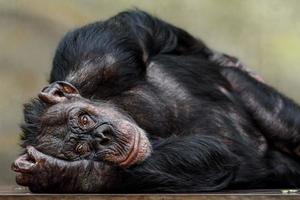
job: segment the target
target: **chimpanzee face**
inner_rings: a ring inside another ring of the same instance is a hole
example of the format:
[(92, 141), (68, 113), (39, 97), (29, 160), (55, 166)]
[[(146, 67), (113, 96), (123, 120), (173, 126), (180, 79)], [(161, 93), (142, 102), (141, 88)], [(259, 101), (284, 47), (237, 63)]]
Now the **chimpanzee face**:
[(60, 82), (53, 84), (42, 91), (39, 96), (42, 101), (52, 105), (47, 108), (40, 118), (40, 128), (39, 133), (36, 139), (36, 148), (46, 154), (66, 160), (75, 160), (84, 159), (110, 162), (122, 166), (128, 166), (144, 160), (151, 153), (151, 146), (144, 131), (136, 125), (134, 121), (116, 108), (108, 103), (100, 102), (92, 102), (80, 96), (75, 89), (69, 84)]

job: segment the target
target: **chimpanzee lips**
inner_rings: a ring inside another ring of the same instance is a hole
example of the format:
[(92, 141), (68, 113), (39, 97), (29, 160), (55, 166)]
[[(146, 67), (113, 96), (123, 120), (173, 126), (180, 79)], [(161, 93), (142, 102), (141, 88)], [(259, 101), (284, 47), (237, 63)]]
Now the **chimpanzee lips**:
[(133, 144), (127, 156), (120, 164), (122, 166), (128, 166), (134, 164), (136, 160), (140, 160), (138, 159), (140, 144), (140, 133), (139, 133), (135, 134), (135, 136), (132, 144)]
[(137, 163), (140, 162), (144, 161), (151, 153), (152, 150), (151, 145), (148, 139), (144, 133), (143, 134), (142, 130), (138, 130), (134, 136), (132, 144), (128, 154), (127, 155), (124, 160), (122, 160), (119, 164), (124, 167), (128, 167)]

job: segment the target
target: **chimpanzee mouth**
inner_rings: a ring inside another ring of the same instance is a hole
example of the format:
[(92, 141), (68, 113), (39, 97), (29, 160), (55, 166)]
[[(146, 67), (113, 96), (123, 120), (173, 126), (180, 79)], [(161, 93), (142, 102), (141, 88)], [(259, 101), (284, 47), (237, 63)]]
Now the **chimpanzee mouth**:
[(139, 132), (137, 132), (134, 137), (133, 140), (131, 149), (130, 149), (128, 154), (123, 161), (120, 162), (120, 165), (126, 167), (136, 163), (135, 162), (138, 160), (139, 160), (140, 146), (140, 144), (141, 136)]
[(114, 127), (115, 133), (115, 138), (113, 138), (111, 143), (110, 143), (96, 154), (96, 157), (103, 160), (119, 166), (125, 167), (125, 168), (141, 162), (145, 160), (152, 152), (152, 147), (150, 142), (147, 137), (146, 133), (142, 129), (135, 125), (131, 123), (126, 122), (122, 122)]

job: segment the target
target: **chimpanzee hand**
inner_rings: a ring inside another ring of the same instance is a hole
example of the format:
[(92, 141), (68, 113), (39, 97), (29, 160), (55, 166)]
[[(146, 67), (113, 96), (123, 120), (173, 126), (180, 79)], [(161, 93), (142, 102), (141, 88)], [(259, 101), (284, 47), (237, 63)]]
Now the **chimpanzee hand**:
[(100, 162), (84, 160), (75, 161), (71, 162), (58, 159), (44, 154), (40, 152), (33, 147), (27, 147), (27, 153), (19, 157), (12, 165), (12, 170), (17, 171), (16, 182), (21, 185), (26, 186), (33, 192), (100, 192), (103, 190), (108, 191), (115, 178), (109, 175), (112, 175), (116, 173), (110, 173), (112, 167)]
[(209, 60), (219, 65), (226, 67), (230, 67), (240, 69), (240, 70), (245, 72), (253, 78), (260, 82), (264, 82), (262, 78), (251, 69), (248, 67), (237, 58), (226, 54), (215, 51), (213, 51), (209, 58)]

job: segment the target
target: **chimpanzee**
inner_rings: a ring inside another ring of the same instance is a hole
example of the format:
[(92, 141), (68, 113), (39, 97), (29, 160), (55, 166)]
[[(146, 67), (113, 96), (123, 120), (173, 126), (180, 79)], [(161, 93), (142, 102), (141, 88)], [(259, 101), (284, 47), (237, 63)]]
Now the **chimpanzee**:
[(292, 101), (261, 81), (256, 75), (248, 71), (233, 57), (213, 51), (202, 42), (183, 30), (158, 19), (140, 10), (129, 10), (121, 13), (105, 21), (93, 23), (67, 33), (57, 48), (48, 86), (41, 91), (38, 98), (25, 105), (22, 144), (25, 152), (11, 166), (17, 173), (17, 183), (27, 186), (34, 192), (99, 192), (132, 193), (155, 192), (196, 192), (228, 189), (300, 187), (300, 108)]

